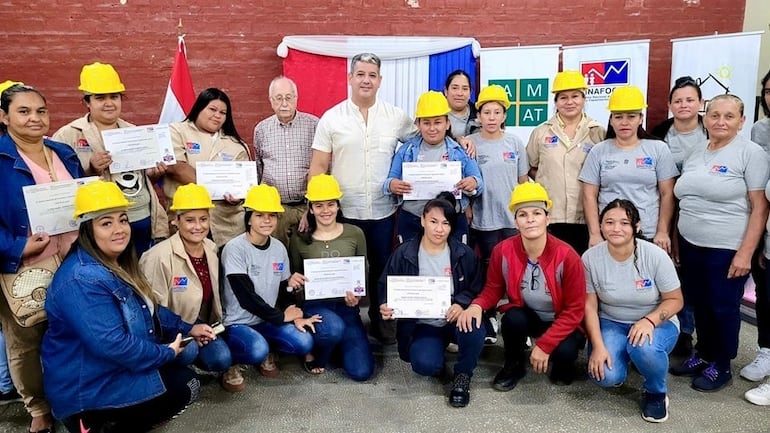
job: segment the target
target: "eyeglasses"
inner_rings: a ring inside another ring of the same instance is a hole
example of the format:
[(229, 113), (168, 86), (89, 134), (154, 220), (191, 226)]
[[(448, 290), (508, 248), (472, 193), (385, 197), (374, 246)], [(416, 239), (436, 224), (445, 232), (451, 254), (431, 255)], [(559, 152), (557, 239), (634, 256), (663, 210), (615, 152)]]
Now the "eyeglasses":
[(291, 94), (286, 94), (288, 95), (279, 95), (271, 97), (271, 99), (275, 102), (279, 103), (279, 104), (284, 102), (285, 101), (286, 103), (290, 103), (295, 100), (296, 96)]
[(530, 285), (530, 291), (536, 291), (540, 289), (539, 284), (540, 286), (541, 267), (540, 269), (539, 263), (533, 263), (528, 260), (528, 264), (532, 267)]

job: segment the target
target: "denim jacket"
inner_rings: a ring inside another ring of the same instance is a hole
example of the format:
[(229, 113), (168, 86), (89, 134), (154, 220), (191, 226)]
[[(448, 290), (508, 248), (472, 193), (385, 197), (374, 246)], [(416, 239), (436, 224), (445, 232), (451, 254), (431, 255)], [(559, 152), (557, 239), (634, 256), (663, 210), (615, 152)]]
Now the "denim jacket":
[[(450, 262), (452, 266), (452, 275), (454, 291), (452, 297), (452, 303), (456, 303), (466, 308), (481, 291), (483, 283), (483, 276), (478, 258), (470, 247), (450, 237), (448, 243), (450, 250)], [(414, 276), (419, 276), (419, 265), (418, 260), (421, 237), (416, 237), (398, 246), (390, 256), (384, 270), (378, 282), (378, 287), (381, 303), (387, 303), (387, 276), (391, 275)]]
[[(391, 195), (390, 188), (390, 182), (395, 179), (403, 179), (402, 168), (403, 162), (417, 162), (419, 154), (422, 137), (419, 135), (410, 139), (397, 150), (393, 158), (388, 176), (383, 185), (383, 193), (386, 195)], [(470, 176), (474, 177), (477, 182), (477, 187), (474, 196), (482, 194), (484, 187), (482, 176), (477, 161), (469, 157), (463, 148), (453, 139), (446, 137), (445, 140), (447, 151), (449, 161), (460, 161), (462, 165), (462, 178)], [(467, 195), (463, 193), (460, 202), (463, 210), (468, 206), (469, 202)]]
[[(0, 208), (0, 273), (15, 273), (18, 269), (22, 262), (22, 253), (29, 235), (29, 221), (25, 202), (23, 196), (22, 187), (35, 184), (31, 171), (20, 155), (13, 140), (9, 134), (0, 135), (0, 171), (3, 175), (3, 180), (0, 184), (0, 196), (5, 201)], [(44, 145), (54, 151), (61, 160), (67, 170), (74, 179), (86, 176), (75, 153), (68, 145), (44, 139)]]
[(41, 355), (44, 373), (43, 378), (46, 395), (55, 416), (60, 419), (88, 410), (128, 407), (146, 401), (165, 392), (159, 371), (160, 367), (175, 359), (175, 352), (166, 344), (174, 339), (177, 333), (188, 334), (192, 327), (164, 307), (156, 305), (153, 318), (144, 299), (133, 291), (131, 287), (80, 247), (76, 247), (65, 259), (49, 287), (45, 306), (49, 324), (41, 345)]

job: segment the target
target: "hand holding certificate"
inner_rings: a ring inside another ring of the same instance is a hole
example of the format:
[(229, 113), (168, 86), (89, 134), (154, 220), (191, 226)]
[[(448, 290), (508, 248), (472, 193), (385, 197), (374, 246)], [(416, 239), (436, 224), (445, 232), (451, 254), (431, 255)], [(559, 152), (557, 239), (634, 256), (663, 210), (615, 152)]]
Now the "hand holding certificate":
[(110, 173), (118, 173), (156, 167), (157, 162), (162, 162), (169, 166), (177, 163), (173, 151), (168, 124), (159, 124), (126, 128), (120, 128), (102, 131), (102, 135), (105, 148), (109, 152), (112, 159), (110, 166)]
[(205, 186), (212, 200), (223, 200), (228, 193), (237, 199), (243, 199), (250, 188), (258, 184), (258, 180), (256, 164), (254, 161), (200, 161), (195, 164), (197, 184)]
[(402, 164), (402, 178), (412, 186), (411, 192), (403, 195), (404, 200), (429, 200), (435, 198), (440, 192), (447, 191), (453, 192), (456, 198), (461, 198), (461, 191), (455, 186), (462, 178), (462, 163), (459, 161), (440, 161), (438, 162), (406, 162)]
[(342, 257), (304, 260), (305, 290), (306, 300), (345, 297), (348, 290), (356, 296), (365, 296), (365, 258), (360, 256)]
[(74, 198), (78, 187), (98, 179), (98, 177), (83, 178), (35, 185), (23, 186), (22, 190), (30, 223), (30, 229), (32, 233), (45, 233), (49, 235), (54, 235), (77, 230), (80, 222), (73, 218), (74, 210)]
[(451, 305), (451, 277), (397, 276), (387, 276), (387, 291), (388, 307), (393, 309), (393, 318), (439, 319), (443, 319)]

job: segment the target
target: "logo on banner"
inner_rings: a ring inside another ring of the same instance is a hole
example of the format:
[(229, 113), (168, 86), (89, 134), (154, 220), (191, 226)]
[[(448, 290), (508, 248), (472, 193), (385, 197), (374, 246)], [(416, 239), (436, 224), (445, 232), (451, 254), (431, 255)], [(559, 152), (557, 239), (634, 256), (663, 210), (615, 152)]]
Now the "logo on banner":
[(526, 79), (489, 79), (488, 85), (498, 84), (506, 90), (511, 106), (507, 114), (505, 125), (513, 127), (535, 127), (547, 120), (549, 97), (549, 78), (530, 78)]
[(629, 84), (629, 59), (622, 60), (600, 61), (585, 62), (581, 64), (581, 72), (586, 79), (589, 86), (612, 85), (622, 85)]

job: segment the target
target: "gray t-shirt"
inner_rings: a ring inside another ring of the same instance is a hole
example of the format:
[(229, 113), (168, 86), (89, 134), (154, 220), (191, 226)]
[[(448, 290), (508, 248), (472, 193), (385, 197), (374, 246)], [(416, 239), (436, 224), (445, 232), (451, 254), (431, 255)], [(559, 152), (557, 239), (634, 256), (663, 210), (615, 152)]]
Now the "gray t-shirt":
[(508, 210), (508, 204), (511, 193), (518, 182), (518, 177), (526, 175), (530, 169), (524, 143), (516, 135), (506, 134), (501, 138), (496, 140), (485, 140), (480, 134), (476, 133), (469, 136), (476, 146), (478, 164), (484, 181), (485, 193), (474, 199), (472, 207), (473, 215), (472, 228), (479, 230), (489, 231), (515, 227), (513, 213)]
[(680, 208), (678, 224), (679, 234), (692, 244), (703, 247), (737, 250), (741, 244), (748, 222), (750, 211), (750, 203), (748, 199), (748, 191), (764, 191), (770, 175), (770, 165), (767, 154), (758, 145), (739, 135), (731, 143), (713, 152), (706, 149), (692, 153), (684, 163), (682, 174), (675, 185), (674, 192), (679, 201)]
[[(451, 279), (452, 273), (450, 253), (450, 249), (448, 245), (439, 253), (434, 255), (429, 254), (422, 246), (419, 247), (418, 254), (418, 270), (420, 276), (450, 276), (450, 288), (452, 295), (454, 292), (453, 282)], [(447, 323), (446, 319), (420, 319), (417, 323), (425, 324), (436, 327), (444, 327)]]
[(522, 279), (520, 288), (524, 304), (535, 312), (542, 321), (547, 322), (552, 322), (556, 319), (550, 290), (547, 286), (547, 283), (539, 264), (533, 264), (528, 261), (527, 267)]
[(683, 133), (676, 130), (673, 124), (669, 129), (667, 134), (665, 140), (668, 145), (677, 168), (681, 172), (683, 163), (687, 156), (693, 151), (697, 149), (703, 149), (707, 145), (708, 139), (705, 131), (700, 125), (692, 131)]
[[(420, 143), (418, 158), (416, 162), (438, 162), (448, 160), (447, 153), (447, 146), (443, 140), (439, 145), (434, 146), (426, 144), (424, 141)], [(404, 210), (416, 216), (421, 216), (423, 212), (423, 209), (428, 200), (408, 200), (403, 202), (403, 210)]]
[(660, 197), (657, 183), (676, 177), (679, 173), (666, 143), (659, 140), (642, 139), (639, 144), (632, 149), (622, 149), (616, 146), (613, 138), (597, 144), (592, 148), (585, 161), (579, 177), (579, 181), (599, 186), (598, 205), (600, 212), (611, 201), (618, 198), (630, 200), (639, 209), (643, 234), (651, 239), (656, 232), (659, 213)]
[(243, 309), (235, 296), (226, 275), (239, 274), (244, 274), (248, 275), (254, 286), (256, 293), (268, 304), (275, 306), (281, 281), (288, 280), (291, 274), (287, 252), (283, 244), (275, 238), (270, 237), (270, 245), (264, 250), (258, 248), (249, 241), (246, 232), (229, 241), (223, 248), (221, 262), (224, 277), (222, 294), (223, 322), (225, 326), (239, 324), (252, 326), (264, 322), (261, 318)]
[[(634, 323), (658, 307), (661, 301), (660, 294), (680, 289), (680, 283), (673, 262), (663, 249), (647, 241), (637, 239), (636, 253), (623, 262), (616, 261), (609, 253), (606, 240), (589, 249), (583, 254), (582, 259), (585, 268), (587, 293), (595, 293), (598, 297), (599, 317), (622, 323)], [(678, 318), (673, 313), (669, 319), (679, 327)]]
[[(766, 153), (770, 154), (770, 118), (764, 118), (759, 120), (752, 126), (751, 133), (751, 140), (759, 145)], [(764, 256), (770, 260), (770, 218), (766, 225), (764, 248)], [(770, 182), (766, 188), (766, 196), (770, 201)]]

